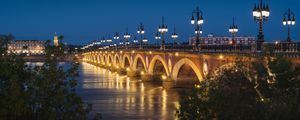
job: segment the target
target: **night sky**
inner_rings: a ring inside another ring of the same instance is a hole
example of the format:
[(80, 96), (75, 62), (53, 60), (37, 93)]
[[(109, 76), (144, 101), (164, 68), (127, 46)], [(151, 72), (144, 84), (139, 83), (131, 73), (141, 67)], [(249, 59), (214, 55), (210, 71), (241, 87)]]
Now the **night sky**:
[[(161, 22), (161, 16), (165, 16), (165, 21), (169, 28), (169, 36), (173, 31), (173, 27), (176, 26), (180, 41), (187, 41), (189, 37), (193, 35), (193, 27), (190, 23), (191, 13), (198, 5), (203, 12), (205, 21), (203, 27), (205, 36), (210, 33), (212, 33), (217, 36), (229, 36), (228, 28), (232, 23), (232, 18), (234, 15), (240, 31), (238, 34), (242, 36), (256, 36), (258, 29), (258, 25), (254, 21), (252, 15), (252, 11), (254, 4), (259, 2), (259, 0), (0, 0), (0, 34), (12, 33), (18, 39), (33, 39), (42, 40), (53, 39), (54, 31), (65, 36), (65, 41), (69, 44), (84, 44), (103, 36), (108, 37), (112, 37), (116, 31), (123, 35), (127, 27), (131, 33), (135, 35), (138, 24), (142, 22), (145, 26), (147, 38), (153, 42), (158, 26)], [(267, 0), (271, 9), (271, 15), (268, 23), (264, 25), (264, 29), (267, 41), (282, 40), (287, 38), (287, 29), (282, 24), (283, 14), (290, 8), (296, 15), (296, 26), (292, 27), (292, 38), (300, 42), (300, 28), (297, 20), (300, 20), (300, 0)], [(166, 41), (170, 41), (170, 37), (168, 37)]]

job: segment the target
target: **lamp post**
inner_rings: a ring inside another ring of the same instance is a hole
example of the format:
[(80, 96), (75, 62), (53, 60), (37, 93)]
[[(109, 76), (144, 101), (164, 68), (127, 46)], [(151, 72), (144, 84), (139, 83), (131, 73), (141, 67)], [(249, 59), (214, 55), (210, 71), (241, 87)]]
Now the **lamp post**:
[(229, 44), (234, 46), (236, 49), (236, 44), (235, 37), (238, 32), (238, 28), (235, 24), (235, 21), (233, 17), (233, 23), (229, 28), (229, 32), (231, 33), (232, 37), (232, 39)]
[(113, 42), (112, 38), (111, 40), (109, 36), (107, 40), (106, 38), (106, 40), (108, 44), (108, 49), (111, 49), (109, 48), (113, 46), (112, 42)]
[(138, 44), (139, 41), (138, 41), (137, 37), (134, 37), (133, 42), (135, 45)]
[(145, 35), (144, 38), (142, 40), (143, 44), (147, 44), (148, 42), (148, 40)]
[(101, 40), (102, 48), (105, 49), (106, 49), (106, 41), (104, 35)]
[(172, 35), (171, 34), (171, 38), (173, 38), (174, 42), (173, 40), (174, 43), (173, 44), (174, 48), (178, 43), (177, 42), (178, 34), (176, 32), (176, 28), (174, 26), (174, 31)]
[[(156, 41), (157, 40), (160, 40), (161, 39), (161, 35), (160, 37), (159, 32), (157, 32), (155, 36)], [(156, 45), (156, 42), (155, 43)]]
[(269, 6), (268, 4), (263, 4), (263, 2), (264, 1), (260, 0), (260, 2), (257, 6), (256, 3), (252, 12), (253, 12), (253, 14), (254, 20), (258, 22), (259, 24), (259, 33), (257, 37), (257, 51), (261, 51), (262, 49), (262, 44), (263, 44), (265, 40), (264, 41), (263, 27), (263, 23), (267, 22), (270, 15), (270, 11)]
[(296, 23), (295, 19), (295, 15), (289, 8), (288, 11), (284, 14), (283, 25), (288, 27), (288, 35), (287, 42), (291, 42), (292, 40), (291, 41), (291, 36), (290, 27), (295, 25)]
[(161, 35), (162, 39), (161, 40), (161, 45), (160, 49), (163, 50), (165, 50), (165, 41), (164, 34), (168, 32), (168, 28), (166, 24), (165, 26), (164, 20), (164, 17), (162, 17), (162, 24), (159, 26), (158, 31)]
[(119, 33), (117, 31), (114, 36), (115, 37), (113, 37), (116, 42), (115, 41), (115, 45), (116, 51), (118, 49), (118, 45), (119, 41), (118, 41), (120, 37), (119, 38)]
[(198, 6), (192, 13), (191, 24), (196, 26), (195, 27), (196, 40), (193, 44), (194, 48), (195, 51), (196, 49), (196, 51), (200, 49), (198, 48), (200, 44), (203, 44), (201, 43), (200, 42), (200, 36), (202, 33), (202, 26), (204, 22), (203, 18), (203, 14), (202, 12), (199, 8)]
[(123, 37), (124, 37), (125, 41), (125, 49), (129, 49), (128, 48), (129, 43), (130, 45), (129, 40), (131, 37), (131, 36), (128, 32), (128, 30), (127, 30)]
[(145, 33), (144, 27), (143, 24), (141, 24), (138, 26), (137, 33), (140, 34), (141, 38), (140, 40), (140, 44), (139, 48), (142, 49), (143, 47), (143, 36)]

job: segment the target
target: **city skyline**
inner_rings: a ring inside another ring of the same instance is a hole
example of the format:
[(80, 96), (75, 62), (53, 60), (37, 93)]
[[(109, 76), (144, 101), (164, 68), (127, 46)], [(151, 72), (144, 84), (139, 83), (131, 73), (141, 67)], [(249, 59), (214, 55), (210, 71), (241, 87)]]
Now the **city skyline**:
[[(133, 0), (129, 1), (113, 0), (94, 1), (94, 0), (88, 2), (79, 0), (73, 1), (44, 1), (30, 0), (26, 1), (12, 0), (10, 1), (3, 1), (0, 9), (0, 13), (4, 19), (0, 19), (0, 30), (1, 34), (11, 33), (18, 39), (37, 39), (42, 40), (53, 39), (54, 32), (65, 36), (65, 42), (72, 44), (85, 44), (103, 36), (112, 38), (115, 32), (119, 32), (121, 36), (125, 33), (127, 28), (132, 35), (136, 35), (137, 26), (141, 23), (145, 24), (146, 36), (152, 44), (158, 27), (161, 22), (161, 17), (165, 16), (165, 21), (169, 28), (167, 35), (167, 42), (171, 42), (171, 36), (174, 26), (176, 26), (176, 31), (179, 35), (180, 42), (187, 41), (189, 37), (194, 35), (193, 31), (193, 27), (190, 23), (190, 18), (193, 11), (198, 5), (203, 12), (204, 21), (203, 28), (203, 36), (212, 33), (218, 36), (230, 36), (228, 29), (232, 22), (232, 17), (235, 17), (239, 30), (238, 36), (256, 36), (258, 32), (258, 24), (253, 20), (252, 11), (254, 4), (259, 2), (259, 0), (244, 1), (236, 0), (229, 0), (225, 2), (221, 0), (195, 0), (179, 1), (163, 0), (141, 1)], [(296, 26), (291, 27), (292, 35), (292, 39), (299, 42), (300, 38), (299, 34), (300, 30), (297, 20), (300, 10), (296, 8), (300, 2), (295, 0), (277, 1), (266, 0), (270, 7), (271, 11), (271, 15), (268, 23), (263, 27), (267, 42), (272, 42), (275, 40), (286, 40), (287, 36), (287, 28), (282, 25), (283, 15), (289, 8), (296, 14)]]

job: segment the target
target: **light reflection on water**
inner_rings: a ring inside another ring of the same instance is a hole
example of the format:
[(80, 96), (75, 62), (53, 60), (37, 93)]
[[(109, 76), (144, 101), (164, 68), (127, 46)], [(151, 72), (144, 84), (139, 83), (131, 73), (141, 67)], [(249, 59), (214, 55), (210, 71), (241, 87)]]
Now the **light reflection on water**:
[(131, 80), (125, 76), (122, 76), (104, 69), (102, 69), (86, 63), (82, 63), (80, 67), (80, 78), (78, 82), (78, 92), (85, 102), (93, 104), (93, 110), (90, 116), (93, 116), (97, 113), (101, 113), (104, 120), (105, 119), (119, 119), (123, 120), (128, 119), (144, 119), (167, 120), (172, 120), (176, 119), (175, 115), (175, 111), (178, 106), (179, 94), (179, 90), (172, 89), (168, 90), (163, 89), (161, 85), (157, 85), (153, 83), (144, 83), (138, 80)]

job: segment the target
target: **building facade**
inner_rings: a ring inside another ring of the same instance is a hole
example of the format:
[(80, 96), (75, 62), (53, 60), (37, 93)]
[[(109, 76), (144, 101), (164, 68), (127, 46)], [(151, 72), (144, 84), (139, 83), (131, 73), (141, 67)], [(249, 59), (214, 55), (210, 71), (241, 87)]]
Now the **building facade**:
[(38, 40), (15, 40), (11, 42), (8, 46), (8, 51), (6, 51), (10, 54), (14, 54), (21, 55), (19, 54), (36, 55), (40, 55), (45, 54), (45, 49), (46, 41)]
[[(254, 37), (239, 37), (241, 36), (237, 37), (234, 37), (234, 42), (236, 43), (233, 43), (233, 38), (231, 37), (223, 37), (217, 36), (209, 35), (206, 37), (200, 37), (200, 44), (211, 45), (233, 45), (231, 44), (240, 45), (255, 45), (256, 41), (256, 38)], [(189, 44), (192, 45), (195, 43), (196, 39), (196, 37), (192, 37)]]

